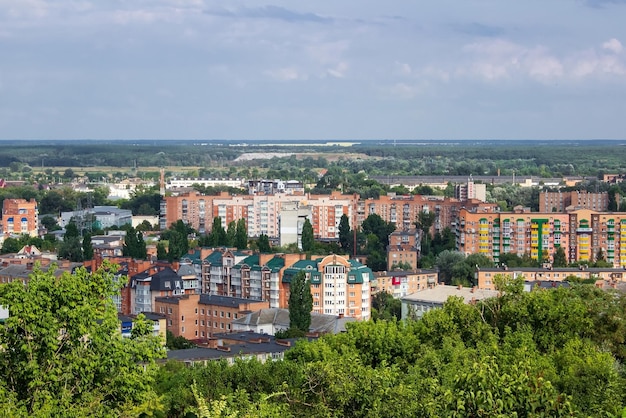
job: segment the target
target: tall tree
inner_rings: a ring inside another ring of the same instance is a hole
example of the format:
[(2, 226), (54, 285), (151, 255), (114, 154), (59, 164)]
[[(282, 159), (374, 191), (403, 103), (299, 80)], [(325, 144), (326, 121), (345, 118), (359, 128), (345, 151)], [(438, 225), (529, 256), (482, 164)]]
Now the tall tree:
[(558, 247), (553, 257), (553, 267), (567, 267), (567, 260), (565, 251), (562, 247)]
[(300, 271), (292, 277), (289, 288), (290, 292), (288, 301), (290, 324), (290, 328), (294, 328), (306, 333), (309, 329), (311, 322), (311, 313), (313, 306), (313, 300), (310, 288), (310, 283), (306, 278), (305, 271)]
[(307, 252), (314, 250), (315, 243), (312, 224), (306, 217), (302, 228), (301, 243), (302, 251)]
[(228, 224), (227, 228), (226, 237), (226, 245), (227, 247), (231, 247), (235, 246), (236, 235), (237, 233), (237, 228), (236, 221), (232, 221)]
[(209, 235), (208, 242), (209, 246), (227, 246), (226, 232), (223, 227), (221, 217), (218, 216), (213, 219), (212, 229)]
[(270, 243), (269, 238), (266, 234), (261, 234), (258, 239), (257, 245), (258, 247), (259, 252), (264, 253), (269, 253), (272, 251)]
[(372, 234), (376, 235), (380, 244), (380, 247), (383, 252), (386, 251), (386, 248), (389, 243), (389, 235), (395, 231), (396, 227), (394, 223), (385, 221), (377, 214), (371, 214), (364, 220), (361, 226), (362, 231), (365, 236)]
[(157, 253), (156, 255), (158, 260), (166, 260), (167, 258), (167, 250), (165, 245), (164, 242), (160, 241), (157, 244)]
[(82, 244), (83, 256), (85, 260), (89, 260), (93, 259), (94, 253), (94, 249), (92, 243), (91, 234), (87, 233), (83, 236)]
[(63, 241), (59, 247), (58, 254), (58, 258), (69, 260), (73, 262), (80, 262), (84, 260), (83, 249), (80, 240), (79, 232), (75, 222), (71, 221), (66, 227), (66, 231), (64, 235)]
[(35, 269), (31, 275), (27, 287), (19, 280), (0, 286), (0, 305), (8, 307), (9, 316), (0, 328), (0, 346), (3, 352), (0, 358), (0, 375), (4, 377), (0, 389), (3, 393), (2, 412), (8, 416), (113, 416), (150, 414), (157, 405), (153, 384), (156, 358), (164, 354), (159, 339), (151, 335), (136, 335), (132, 338), (124, 338), (120, 335), (116, 308), (111, 299), (116, 289), (112, 266), (106, 263), (92, 274), (81, 268), (72, 274), (66, 272), (56, 278), (52, 268), (48, 273)]
[(344, 213), (341, 217), (339, 227), (339, 242), (344, 252), (348, 254), (352, 253), (353, 234), (349, 222), (349, 217)]
[(235, 242), (234, 244), (236, 248), (240, 250), (244, 249), (248, 247), (248, 236), (246, 222), (244, 218), (242, 218), (237, 221), (236, 231)]

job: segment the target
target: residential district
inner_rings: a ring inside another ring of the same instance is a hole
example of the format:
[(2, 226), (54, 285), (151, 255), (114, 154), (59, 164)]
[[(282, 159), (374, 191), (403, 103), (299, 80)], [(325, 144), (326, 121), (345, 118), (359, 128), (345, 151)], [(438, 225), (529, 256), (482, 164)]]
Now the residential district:
[[(307, 193), (300, 182), (273, 180), (244, 182), (248, 195), (205, 195), (191, 189), (192, 184), (242, 186), (243, 179), (161, 179), (160, 190), (162, 197), (159, 217), (133, 216), (131, 211), (111, 206), (88, 207), (58, 214), (57, 223), (63, 228), (88, 216), (102, 228), (147, 222), (163, 231), (180, 220), (200, 234), (210, 233), (216, 218), (225, 229), (231, 222), (244, 219), (248, 237), (253, 239), (265, 234), (272, 243), (283, 248), (291, 244), (302, 248), (303, 225), (309, 220), (316, 241), (338, 242), (341, 218), (347, 218), (353, 231), (358, 229), (369, 216), (376, 215), (397, 228), (388, 236), (386, 271), (373, 271), (360, 254), (264, 253), (255, 250), (220, 247), (193, 247), (177, 260), (169, 261), (157, 258), (157, 247), (148, 240), (146, 259), (123, 256), (125, 232), (117, 230), (91, 237), (94, 254), (88, 261), (72, 262), (30, 245), (0, 256), (0, 284), (18, 280), (27, 283), (32, 270), (56, 268), (56, 275), (82, 266), (95, 271), (106, 259), (119, 266), (118, 279), (123, 281), (120, 294), (115, 298), (123, 335), (130, 335), (134, 318), (142, 312), (154, 322), (154, 331), (163, 335), (166, 331), (197, 343), (197, 350), (169, 353), (170, 358), (190, 362), (243, 355), (264, 358), (278, 358), (290, 343), (273, 338), (274, 333), (289, 328), (288, 302), (292, 277), (304, 270), (313, 298), (312, 319), (309, 336), (343, 331), (347, 322), (371, 319), (373, 295), (385, 291), (402, 302), (402, 317), (420, 317), (425, 311), (442, 306), (451, 295), (470, 303), (496, 295), (495, 276), (524, 277), (525, 288), (567, 286), (570, 279), (593, 281), (599, 287), (608, 289), (626, 287), (626, 213), (608, 212), (608, 193), (572, 192), (540, 192), (540, 212), (521, 207), (503, 213), (495, 203), (485, 203), (485, 185), (470, 179), (457, 179), (456, 197), (387, 194), (373, 200), (345, 194), (315, 195)], [(433, 214), (429, 235), (448, 229), (453, 233), (457, 250), (465, 255), (480, 254), (493, 260), (493, 267), (475, 267), (472, 286), (444, 284), (437, 269), (423, 269), (419, 264), (423, 231), (415, 223), (422, 213)], [(2, 240), (26, 235), (42, 236), (48, 232), (39, 221), (38, 204), (34, 199), (4, 199), (2, 206)], [(509, 267), (500, 261), (503, 254), (527, 255), (538, 262), (538, 267)], [(578, 263), (577, 267), (555, 267), (552, 262), (561, 248), (567, 263)], [(133, 191), (129, 185), (111, 186), (112, 193)], [(404, 186), (424, 184), (425, 179), (402, 179)], [(588, 267), (600, 257), (606, 261), (603, 267)], [(449, 179), (431, 179), (431, 185), (446, 184)], [(519, 179), (521, 185), (532, 185), (532, 179)]]

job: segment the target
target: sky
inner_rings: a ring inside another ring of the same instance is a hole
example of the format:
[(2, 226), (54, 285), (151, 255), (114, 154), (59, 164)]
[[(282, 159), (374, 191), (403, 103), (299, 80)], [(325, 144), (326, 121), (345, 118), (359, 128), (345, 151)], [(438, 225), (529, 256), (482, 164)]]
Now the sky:
[(379, 0), (254, 1), (162, 0), (0, 0), (0, 139), (238, 139), (247, 140), (300, 139), (352, 140), (360, 139), (626, 139), (626, 0), (439, 0), (435, 1)]

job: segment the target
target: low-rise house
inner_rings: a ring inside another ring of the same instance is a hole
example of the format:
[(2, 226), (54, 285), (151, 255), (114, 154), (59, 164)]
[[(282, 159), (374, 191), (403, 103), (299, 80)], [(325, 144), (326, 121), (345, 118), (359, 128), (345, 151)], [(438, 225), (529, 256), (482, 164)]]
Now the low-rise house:
[(408, 295), (402, 298), (402, 319), (413, 318), (421, 318), (425, 312), (434, 309), (443, 307), (444, 303), (451, 297), (461, 297), (466, 304), (472, 303), (489, 298), (498, 296), (499, 292), (494, 290), (487, 290), (477, 289), (476, 287), (468, 288), (460, 286), (437, 285), (437, 286)]
[[(232, 328), (234, 332), (242, 332), (247, 331), (261, 334), (274, 335), (278, 331), (283, 331), (288, 329), (290, 325), (289, 310), (278, 308), (268, 308), (249, 313), (237, 319), (232, 322)], [(346, 332), (345, 324), (349, 322), (356, 322), (355, 318), (350, 317), (329, 315), (316, 313), (311, 313), (311, 322), (308, 333), (319, 334)]]

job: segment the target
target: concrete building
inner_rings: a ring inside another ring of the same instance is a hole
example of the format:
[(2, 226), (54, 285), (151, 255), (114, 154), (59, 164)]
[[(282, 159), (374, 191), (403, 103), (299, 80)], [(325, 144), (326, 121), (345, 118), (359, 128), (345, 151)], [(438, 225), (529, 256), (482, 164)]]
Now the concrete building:
[(166, 328), (176, 336), (182, 336), (190, 340), (202, 340), (211, 337), (216, 333), (229, 332), (233, 329), (232, 322), (245, 314), (269, 307), (268, 301), (237, 298), (223, 296), (190, 294), (178, 296), (156, 297), (155, 302), (155, 312), (166, 316)]
[(552, 262), (558, 248), (563, 248), (568, 262), (594, 262), (601, 256), (615, 267), (626, 267), (626, 213), (598, 212), (584, 209), (563, 213), (554, 212), (544, 213), (532, 212), (528, 209), (519, 207), (512, 212), (502, 213), (474, 213), (464, 210), (460, 212), (455, 228), (457, 239), (457, 249), (467, 254), (480, 253), (499, 263), (500, 254), (513, 253), (522, 256), (526, 254), (537, 260)]
[(455, 187), (455, 198), (461, 201), (465, 201), (475, 199), (485, 203), (486, 199), (486, 184), (479, 183), (475, 183), (472, 177), (470, 176), (465, 184), (457, 184)]
[(290, 244), (297, 244), (300, 249), (302, 248), (301, 241), (303, 226), (307, 217), (310, 221), (313, 215), (311, 206), (307, 205), (300, 205), (299, 202), (288, 202), (282, 205), (279, 216), (279, 222), (280, 226), (279, 235), (279, 245), (284, 247)]
[(305, 272), (306, 278), (311, 282), (311, 291), (313, 298), (313, 313), (353, 317), (360, 320), (369, 320), (371, 313), (370, 282), (373, 278), (373, 271), (355, 260), (351, 260), (344, 256), (336, 255), (330, 255), (312, 260), (300, 260), (289, 266), (284, 270), (282, 278), (283, 290), (282, 294), (283, 300), (280, 307), (286, 307), (289, 299), (289, 284), (294, 276), (301, 271)]
[[(607, 192), (594, 193), (590, 193), (586, 191), (575, 191), (563, 192), (560, 191), (556, 192), (540, 192), (539, 197), (539, 212), (545, 213), (558, 212), (563, 212), (582, 209), (587, 209), (600, 212), (608, 210), (609, 197)], [(619, 194), (616, 198), (619, 203)]]
[(389, 271), (398, 269), (398, 266), (405, 266), (401, 269), (417, 270), (420, 251), (420, 243), (419, 232), (415, 227), (408, 230), (394, 231), (389, 237), (389, 244), (387, 247), (387, 268)]
[(496, 276), (501, 276), (511, 279), (522, 277), (525, 282), (548, 282), (559, 283), (571, 278), (582, 281), (593, 279), (605, 281), (608, 283), (626, 283), (626, 271), (622, 268), (590, 268), (586, 267), (572, 268), (554, 268), (548, 267), (544, 268), (522, 267), (509, 267), (505, 268), (480, 268), (475, 271), (475, 281), (479, 289), (491, 290), (495, 290), (495, 280)]
[(60, 226), (64, 229), (73, 218), (78, 223), (92, 222), (92, 228), (102, 229), (129, 224), (132, 224), (132, 210), (120, 209), (114, 206), (96, 206), (93, 208), (87, 208), (83, 210), (66, 212), (62, 212), (61, 215)]
[(2, 240), (12, 235), (21, 235), (38, 236), (39, 225), (38, 216), (38, 207), (37, 202), (33, 199), (28, 201), (24, 199), (4, 199), (2, 210)]
[(374, 294), (384, 291), (390, 294), (395, 298), (401, 298), (410, 294), (434, 287), (438, 282), (438, 271), (434, 270), (417, 270), (413, 271), (387, 271), (374, 273), (374, 278), (371, 283), (371, 292)]

